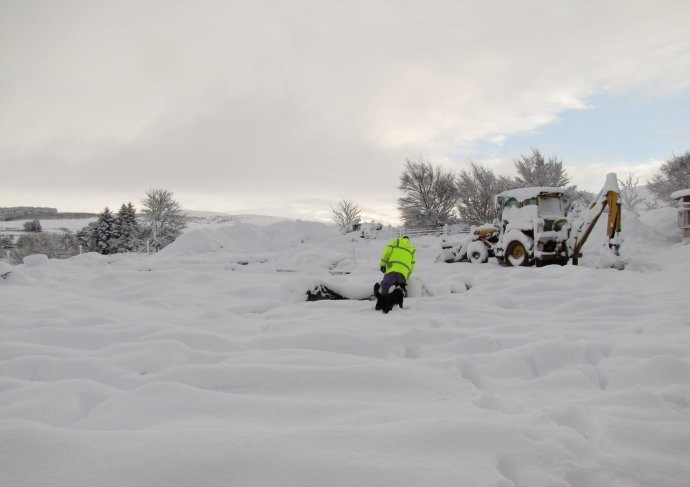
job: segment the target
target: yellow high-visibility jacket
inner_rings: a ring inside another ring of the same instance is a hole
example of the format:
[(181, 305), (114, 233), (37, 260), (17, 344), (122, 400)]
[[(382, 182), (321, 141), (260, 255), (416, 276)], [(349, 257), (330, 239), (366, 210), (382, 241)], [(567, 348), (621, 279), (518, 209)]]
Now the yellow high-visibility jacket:
[(408, 238), (401, 238), (393, 241), (387, 245), (380, 262), (380, 266), (386, 268), (385, 273), (397, 272), (403, 275), (407, 281), (414, 268), (415, 264), (415, 249)]

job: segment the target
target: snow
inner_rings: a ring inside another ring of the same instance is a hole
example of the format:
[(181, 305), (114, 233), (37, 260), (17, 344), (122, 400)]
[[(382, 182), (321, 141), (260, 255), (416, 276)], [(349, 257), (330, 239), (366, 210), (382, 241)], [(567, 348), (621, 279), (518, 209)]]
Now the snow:
[(616, 173), (608, 173), (606, 177), (605, 183), (596, 197), (591, 202), (590, 206), (592, 206), (591, 210), (597, 212), (597, 207), (599, 202), (606, 200), (607, 194), (609, 192), (615, 192), (616, 194), (620, 194), (620, 190)]
[(514, 198), (520, 202), (528, 199), (537, 197), (541, 194), (550, 193), (562, 193), (565, 191), (560, 187), (528, 187), (526, 188), (520, 188), (506, 191), (497, 195), (497, 197), (504, 198)]
[(602, 194), (606, 194), (607, 192), (612, 191), (620, 194), (620, 189), (618, 183), (618, 179), (616, 173), (607, 173), (605, 184), (601, 191)]
[[(687, 311), (690, 246), (682, 244), (672, 208), (638, 217), (624, 211), (622, 258), (627, 262), (624, 272), (605, 267), (606, 237), (599, 223), (583, 250), (582, 265), (512, 268), (483, 264), (438, 262), (439, 238), (416, 237), (417, 265), (404, 307), (383, 316), (367, 298), (379, 278), (378, 260), (386, 242), (341, 236), (332, 227), (308, 222), (286, 222), (264, 226), (239, 224), (191, 230), (159, 254), (84, 255), (34, 266), (18, 265), (0, 267), (0, 444), (0, 485), (7, 486), (228, 486), (560, 486), (579, 487), (684, 486), (690, 476), (690, 324)], [(305, 293), (321, 284), (351, 300), (307, 302)]]
[[(186, 232), (202, 228), (213, 229), (225, 226), (239, 224), (249, 224), (261, 226), (270, 225), (274, 223), (288, 221), (284, 218), (272, 216), (244, 214), (233, 214), (203, 211), (183, 210), (183, 212), (188, 219), (187, 226), (184, 230)], [(97, 220), (96, 216), (90, 218), (44, 219), (39, 218), (43, 232), (55, 233), (75, 233)], [(0, 234), (22, 235), (25, 223), (33, 222), (33, 219), (0, 221)]]
[(685, 197), (690, 196), (690, 189), (685, 189), (683, 190), (679, 190), (674, 192), (670, 195), (671, 199), (679, 199)]
[(280, 217), (248, 214), (232, 214), (206, 211), (184, 210), (184, 213), (187, 218), (187, 227), (183, 230), (186, 232), (202, 228), (210, 229), (214, 229), (229, 225), (248, 224), (263, 226), (275, 223), (288, 221), (288, 219)]
[(23, 258), (23, 263), (25, 267), (33, 267), (43, 265), (47, 263), (49, 259), (46, 255), (42, 254), (33, 254), (35, 255), (30, 255)]
[(516, 206), (503, 208), (501, 212), (501, 219), (508, 222), (506, 229), (508, 230), (513, 229), (520, 231), (534, 229), (534, 222), (538, 217), (538, 205), (527, 205), (529, 206), (519, 207)]
[[(90, 222), (95, 222), (98, 218), (92, 218), (51, 219), (39, 219), (43, 232), (58, 233), (75, 233), (87, 226)], [(15, 235), (17, 236), (23, 233), (24, 224), (32, 222), (34, 219), (25, 219), (23, 220), (18, 220), (0, 221), (0, 236), (4, 234)]]

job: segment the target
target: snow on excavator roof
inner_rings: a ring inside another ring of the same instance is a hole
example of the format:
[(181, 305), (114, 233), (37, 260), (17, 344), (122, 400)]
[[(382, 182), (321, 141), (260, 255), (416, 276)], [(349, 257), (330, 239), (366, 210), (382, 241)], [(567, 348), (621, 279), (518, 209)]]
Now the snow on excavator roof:
[(549, 193), (557, 193), (562, 194), (565, 190), (560, 187), (529, 187), (527, 188), (521, 188), (505, 191), (495, 196), (498, 198), (514, 198), (520, 202), (532, 198), (534, 198), (542, 194)]
[(671, 193), (670, 197), (673, 199), (678, 199), (684, 197), (690, 196), (690, 189), (682, 189), (684, 190), (679, 190), (672, 193)]

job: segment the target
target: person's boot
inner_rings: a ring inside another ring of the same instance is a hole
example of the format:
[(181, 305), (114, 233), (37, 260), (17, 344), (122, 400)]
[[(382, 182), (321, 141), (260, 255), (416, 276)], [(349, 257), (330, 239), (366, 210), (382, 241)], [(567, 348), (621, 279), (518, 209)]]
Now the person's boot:
[(379, 283), (376, 283), (374, 287), (374, 293), (377, 298), (377, 301), (375, 306), (375, 310), (381, 310), (382, 308), (382, 299), (381, 295), (379, 291), (380, 285)]

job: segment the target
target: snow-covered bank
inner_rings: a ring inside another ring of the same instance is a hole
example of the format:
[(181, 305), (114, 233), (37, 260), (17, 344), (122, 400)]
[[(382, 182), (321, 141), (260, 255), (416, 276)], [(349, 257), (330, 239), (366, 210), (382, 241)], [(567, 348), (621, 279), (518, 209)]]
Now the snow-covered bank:
[[(30, 266), (14, 266), (0, 283), (0, 482), (4, 486), (144, 485), (169, 487), (190, 485), (399, 486), (685, 486), (690, 475), (690, 323), (687, 311), (690, 246), (679, 244), (662, 212), (645, 222), (624, 214), (626, 271), (589, 267), (504, 268), (493, 264), (437, 263), (438, 241), (434, 236), (417, 239), (416, 287), (404, 308), (385, 315), (373, 311), (373, 302), (364, 300), (379, 277), (378, 259), (385, 242), (346, 238), (326, 226), (299, 221), (257, 228), (242, 225), (189, 232), (157, 256), (91, 254)], [(321, 282), (353, 300), (306, 302), (306, 291)], [(592, 265), (602, 242), (593, 237), (589, 255)]]

